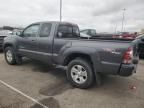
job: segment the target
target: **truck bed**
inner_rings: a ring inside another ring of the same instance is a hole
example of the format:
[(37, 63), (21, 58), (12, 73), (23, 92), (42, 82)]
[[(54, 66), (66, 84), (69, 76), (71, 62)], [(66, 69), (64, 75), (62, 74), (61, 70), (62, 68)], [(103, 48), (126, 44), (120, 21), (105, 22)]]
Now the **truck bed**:
[(97, 41), (95, 40), (100, 41), (108, 41), (115, 42), (113, 41), (120, 42), (129, 42), (133, 41), (133, 39), (129, 39), (115, 38), (107, 38), (93, 37), (88, 38), (86, 37), (81, 37), (81, 39), (85, 39), (93, 41)]

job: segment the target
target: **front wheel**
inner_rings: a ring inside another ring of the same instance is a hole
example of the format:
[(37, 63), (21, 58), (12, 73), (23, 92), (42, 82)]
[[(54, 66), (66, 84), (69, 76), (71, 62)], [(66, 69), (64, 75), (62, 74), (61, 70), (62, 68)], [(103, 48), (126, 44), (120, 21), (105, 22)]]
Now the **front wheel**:
[(68, 65), (67, 73), (67, 77), (71, 84), (76, 87), (84, 89), (85, 88), (87, 88), (91, 86), (94, 82), (94, 75), (92, 69), (92, 67), (88, 61), (83, 59), (77, 58), (79, 59), (72, 60)]
[(5, 48), (4, 52), (5, 56), (5, 60), (6, 60), (8, 64), (12, 65), (16, 64), (16, 61), (14, 51), (12, 47), (9, 47)]

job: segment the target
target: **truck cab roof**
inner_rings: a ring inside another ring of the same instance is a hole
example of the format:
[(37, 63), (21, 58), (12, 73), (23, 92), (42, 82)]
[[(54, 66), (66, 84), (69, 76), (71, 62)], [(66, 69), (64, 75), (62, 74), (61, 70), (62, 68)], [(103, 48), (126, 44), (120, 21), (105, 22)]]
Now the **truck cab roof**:
[(77, 24), (72, 23), (68, 22), (64, 22), (56, 21), (44, 21), (40, 22), (32, 23), (31, 25), (35, 24), (39, 24), (48, 23), (61, 24), (68, 25), (77, 26)]

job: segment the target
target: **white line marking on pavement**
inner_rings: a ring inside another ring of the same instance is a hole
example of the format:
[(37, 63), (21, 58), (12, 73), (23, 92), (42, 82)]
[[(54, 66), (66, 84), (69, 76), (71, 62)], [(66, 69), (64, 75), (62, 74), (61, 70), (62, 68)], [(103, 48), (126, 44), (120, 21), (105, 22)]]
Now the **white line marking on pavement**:
[(1, 80), (0, 79), (0, 83), (1, 83), (7, 87), (18, 93), (23, 96), (36, 103), (45, 108), (49, 108), (43, 104), (39, 102), (35, 99), (29, 96), (17, 89), (13, 87)]

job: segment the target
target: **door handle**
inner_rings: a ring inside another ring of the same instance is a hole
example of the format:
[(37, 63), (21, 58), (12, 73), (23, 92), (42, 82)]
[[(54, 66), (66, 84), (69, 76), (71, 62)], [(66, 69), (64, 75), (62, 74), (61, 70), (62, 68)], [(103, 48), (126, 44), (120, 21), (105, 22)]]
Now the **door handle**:
[(36, 40), (32, 40), (30, 41), (34, 41)]

